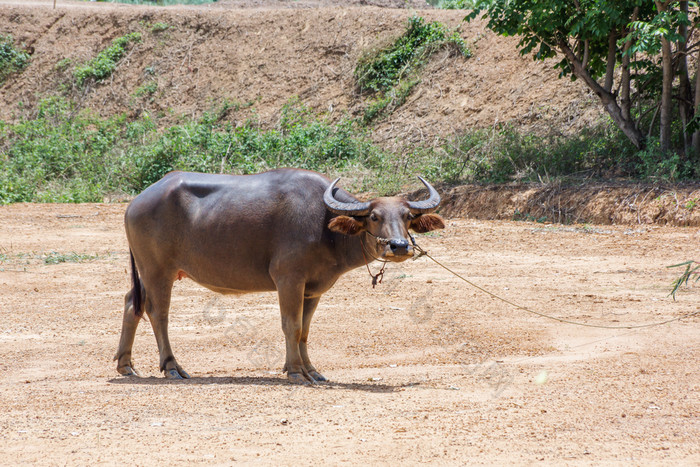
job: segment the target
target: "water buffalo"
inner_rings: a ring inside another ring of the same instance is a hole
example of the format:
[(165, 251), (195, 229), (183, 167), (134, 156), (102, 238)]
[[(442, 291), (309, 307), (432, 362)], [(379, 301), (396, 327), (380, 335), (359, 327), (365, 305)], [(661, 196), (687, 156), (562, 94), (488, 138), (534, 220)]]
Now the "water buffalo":
[(322, 175), (314, 172), (295, 169), (280, 169), (259, 174), (242, 176), (172, 172), (145, 190), (130, 203), (125, 213), (125, 228), (131, 255), (132, 289), (126, 294), (122, 330), (116, 359), (118, 372), (123, 375), (137, 375), (132, 362), (132, 348), (137, 326), (145, 310), (152, 325), (160, 355), (160, 369), (169, 379), (190, 377), (176, 361), (169, 342), (167, 326), (172, 287), (175, 280), (187, 277), (215, 292), (229, 294), (277, 290), (286, 345), (285, 369), (291, 382), (306, 384), (326, 380), (311, 363), (307, 351), (307, 339), (311, 320), (320, 298), (341, 275), (376, 258), (397, 262), (403, 261), (414, 255), (408, 229), (421, 233), (444, 227), (443, 219), (431, 212), (439, 206), (440, 198), (434, 187), (421, 178), (430, 193), (425, 201), (410, 201), (397, 197), (383, 197), (362, 203)]

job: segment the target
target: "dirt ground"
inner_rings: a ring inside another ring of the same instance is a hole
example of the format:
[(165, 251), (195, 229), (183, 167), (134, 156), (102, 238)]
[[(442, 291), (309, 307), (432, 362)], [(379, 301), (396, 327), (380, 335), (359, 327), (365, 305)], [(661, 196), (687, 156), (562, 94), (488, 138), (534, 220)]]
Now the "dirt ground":
[[(313, 362), (332, 382), (314, 387), (290, 386), (281, 372), (284, 345), (274, 293), (222, 298), (187, 280), (175, 284), (170, 329), (176, 357), (193, 379), (171, 383), (159, 376), (156, 344), (147, 321), (141, 323), (135, 346), (135, 363), (144, 376), (135, 380), (118, 376), (113, 359), (120, 331), (123, 297), (129, 286), (127, 247), (122, 225), (124, 204), (0, 206), (0, 448), (2, 465), (115, 465), (264, 463), (269, 464), (477, 464), (512, 463), (697, 465), (700, 460), (700, 316), (642, 330), (582, 328), (549, 321), (508, 306), (464, 284), (425, 258), (389, 267), (384, 282), (373, 289), (363, 268), (344, 276), (322, 300), (311, 328), (310, 350)], [(700, 231), (695, 227), (565, 225), (453, 218), (439, 234), (421, 236), (417, 241), (435, 257), (485, 288), (535, 310), (577, 321), (616, 326), (660, 321), (700, 310), (700, 288), (683, 289), (675, 302), (668, 295), (670, 282), (680, 271), (665, 268), (697, 254)]]

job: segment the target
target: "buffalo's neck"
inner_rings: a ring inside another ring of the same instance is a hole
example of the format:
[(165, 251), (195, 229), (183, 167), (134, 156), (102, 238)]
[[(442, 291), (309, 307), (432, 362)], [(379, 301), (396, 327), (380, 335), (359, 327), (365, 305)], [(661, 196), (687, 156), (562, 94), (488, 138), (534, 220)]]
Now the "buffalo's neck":
[(370, 237), (367, 233), (364, 232), (358, 235), (350, 236), (338, 234), (335, 240), (335, 246), (338, 257), (344, 260), (338, 264), (345, 272), (360, 267), (372, 262), (379, 254), (376, 245), (376, 241)]

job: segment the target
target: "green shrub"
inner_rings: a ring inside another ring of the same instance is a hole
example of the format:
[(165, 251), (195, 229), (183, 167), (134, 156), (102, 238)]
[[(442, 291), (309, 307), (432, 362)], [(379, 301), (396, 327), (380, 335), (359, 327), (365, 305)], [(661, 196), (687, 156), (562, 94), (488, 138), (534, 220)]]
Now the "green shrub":
[(507, 125), (469, 131), (447, 139), (436, 147), (407, 146), (402, 154), (389, 154), (371, 143), (366, 127), (351, 118), (334, 123), (315, 114), (296, 99), (281, 108), (279, 123), (273, 128), (264, 131), (254, 118), (237, 127), (226, 121), (227, 112), (242, 105), (228, 101), (197, 119), (183, 118), (179, 124), (161, 130), (146, 112), (131, 122), (122, 115), (104, 119), (64, 98), (55, 97), (40, 101), (36, 115), (13, 124), (0, 121), (0, 204), (27, 201), (52, 202), (99, 202), (108, 194), (136, 194), (171, 170), (186, 170), (215, 173), (248, 174), (280, 167), (299, 167), (344, 177), (344, 188), (386, 194), (406, 189), (406, 181), (415, 182), (415, 174), (420, 174), (435, 183), (534, 181), (551, 177), (602, 177), (619, 176), (681, 180), (698, 176), (697, 170), (679, 157), (663, 156), (652, 142), (646, 152), (638, 153), (612, 124), (602, 124), (573, 135), (534, 136)]
[(363, 122), (366, 126), (376, 118), (390, 114), (404, 103), (412, 91), (414, 86), (420, 82), (416, 79), (411, 79), (402, 81), (387, 92), (372, 100), (365, 110), (363, 116)]
[(378, 168), (385, 158), (383, 152), (369, 142), (362, 129), (355, 122), (345, 119), (335, 125), (317, 118), (306, 108), (293, 100), (282, 109), (280, 121), (276, 128), (266, 131), (261, 130), (254, 119), (239, 127), (234, 127), (228, 122), (223, 123), (218, 120), (226, 111), (222, 109), (207, 113), (197, 121), (190, 121), (168, 129), (150, 143), (135, 149), (134, 159), (136, 170), (133, 186), (144, 187), (156, 181), (170, 170), (192, 170), (204, 172), (254, 173), (279, 167), (293, 167), (328, 172), (340, 172), (358, 167)]
[(134, 32), (113, 40), (111, 45), (99, 53), (96, 57), (84, 64), (79, 66), (74, 70), (73, 75), (78, 86), (83, 86), (87, 80), (91, 80), (99, 82), (109, 77), (116, 68), (117, 64), (126, 53), (127, 46), (132, 42), (141, 42), (141, 33)]
[(21, 72), (29, 63), (30, 57), (28, 53), (19, 49), (15, 46), (13, 37), (10, 35), (0, 35), (0, 86), (12, 73)]
[(79, 113), (74, 104), (62, 98), (49, 98), (39, 104), (36, 118), (26, 119), (14, 125), (5, 125), (0, 135), (0, 147), (5, 148), (0, 156), (0, 203), (23, 201), (59, 201), (63, 202), (96, 201), (101, 200), (103, 192), (116, 188), (109, 181), (116, 181), (121, 169), (117, 161), (112, 158), (109, 151), (118, 141), (124, 121), (123, 117), (102, 120), (85, 111)]
[(136, 89), (133, 94), (134, 97), (149, 97), (153, 95), (158, 89), (158, 83), (154, 80), (150, 80)]
[(638, 162), (637, 165), (638, 168), (637, 175), (642, 178), (663, 180), (668, 181), (676, 181), (700, 176), (700, 167), (687, 160), (683, 160), (679, 154), (674, 152), (665, 152), (661, 150), (658, 138), (652, 138), (648, 140), (645, 149), (637, 153)]
[(354, 72), (355, 79), (360, 90), (374, 92), (387, 91), (397, 84), (403, 77), (407, 76), (425, 63), (426, 59), (434, 52), (443, 47), (452, 47), (467, 58), (471, 53), (464, 42), (456, 31), (450, 31), (444, 24), (437, 22), (426, 23), (422, 17), (414, 16), (409, 19), (406, 32), (386, 48), (369, 52), (360, 58)]
[(441, 180), (449, 183), (474, 182), (500, 183), (514, 181), (535, 181), (546, 180), (550, 177), (582, 177), (639, 176), (641, 168), (636, 162), (636, 151), (616, 128), (609, 124), (602, 124), (571, 135), (559, 135), (541, 136), (520, 131), (509, 125), (503, 125), (489, 129), (476, 129), (445, 139), (440, 147), (415, 149), (407, 163), (407, 172), (423, 173), (432, 180)]
[[(347, 119), (335, 124), (319, 118), (295, 100), (282, 109), (280, 121), (276, 128), (264, 132), (254, 120), (237, 127), (223, 120), (230, 102), (196, 120), (184, 119), (180, 124), (159, 131), (155, 122), (146, 114), (129, 123), (124, 116), (103, 119), (87, 111), (78, 111), (74, 103), (62, 98), (50, 98), (41, 102), (36, 117), (13, 124), (0, 123), (0, 204), (25, 201), (58, 202), (99, 202), (108, 193), (136, 194), (171, 170), (186, 170), (245, 174), (281, 167), (297, 167), (329, 173), (379, 173), (387, 158), (386, 154), (371, 143), (362, 128), (355, 122)], [(366, 190), (373, 179), (368, 177), (365, 185), (355, 186)]]
[(472, 54), (456, 31), (450, 31), (444, 24), (437, 22), (426, 23), (422, 17), (414, 16), (409, 19), (406, 32), (386, 47), (367, 52), (359, 60), (353, 74), (360, 91), (376, 94), (375, 98), (366, 109), (363, 119), (366, 124), (375, 118), (386, 114), (401, 106), (415, 85), (419, 82), (418, 73), (429, 57), (439, 49), (450, 48), (458, 54), (467, 57)]

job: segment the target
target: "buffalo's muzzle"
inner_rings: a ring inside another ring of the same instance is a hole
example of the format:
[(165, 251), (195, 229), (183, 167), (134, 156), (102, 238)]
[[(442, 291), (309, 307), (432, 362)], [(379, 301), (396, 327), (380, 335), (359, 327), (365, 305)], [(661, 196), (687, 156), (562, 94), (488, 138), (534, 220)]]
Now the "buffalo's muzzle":
[(390, 259), (395, 260), (399, 259), (402, 260), (412, 256), (413, 254), (413, 249), (407, 240), (403, 239), (391, 239), (388, 243), (385, 249), (383, 256)]

